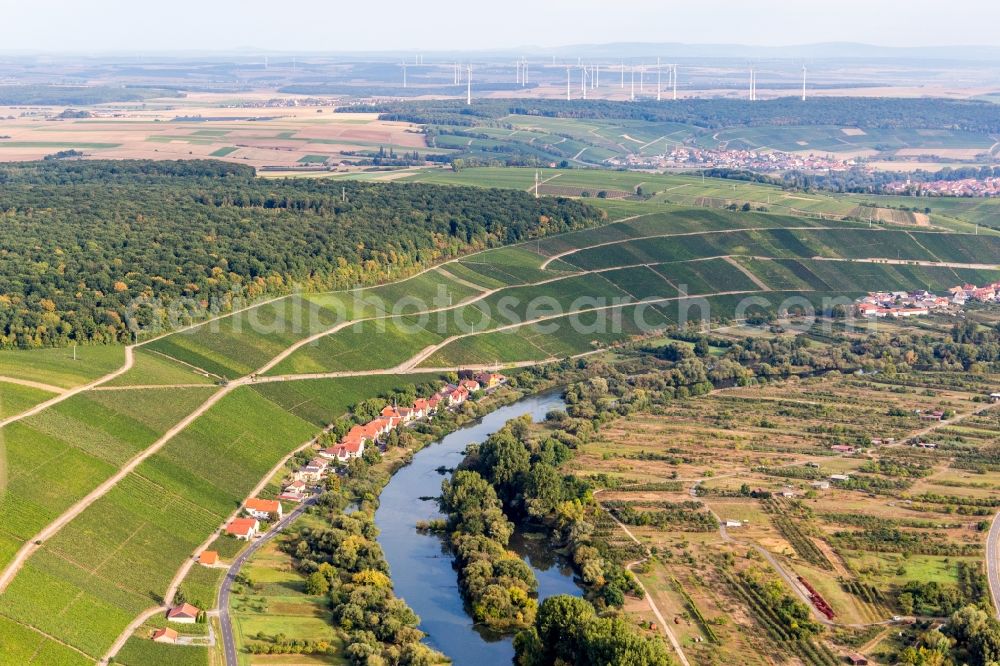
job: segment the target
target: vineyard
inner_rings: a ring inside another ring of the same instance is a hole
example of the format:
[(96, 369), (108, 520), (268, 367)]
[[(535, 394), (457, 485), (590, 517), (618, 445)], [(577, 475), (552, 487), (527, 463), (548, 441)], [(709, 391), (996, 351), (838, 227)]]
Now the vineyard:
[[(777, 609), (773, 604), (773, 600), (762, 592), (759, 584), (751, 581), (744, 575), (734, 575), (722, 570), (722, 575), (729, 584), (735, 595), (743, 601), (752, 614), (755, 620), (763, 629), (770, 640), (783, 651), (800, 659), (811, 666), (834, 666), (842, 663), (823, 642), (815, 639), (812, 634), (815, 630), (802, 627), (791, 621), (789, 616)], [(808, 615), (808, 610), (803, 607), (798, 611), (798, 616)], [(798, 604), (786, 597), (785, 604)], [(807, 619), (805, 627), (809, 627)]]
[(786, 502), (781, 502), (774, 498), (768, 498), (762, 502), (766, 512), (770, 514), (772, 522), (786, 540), (790, 543), (797, 554), (805, 561), (827, 571), (833, 570), (833, 566), (825, 554), (816, 545), (811, 538), (801, 527), (799, 523), (803, 518), (794, 516), (795, 510)]

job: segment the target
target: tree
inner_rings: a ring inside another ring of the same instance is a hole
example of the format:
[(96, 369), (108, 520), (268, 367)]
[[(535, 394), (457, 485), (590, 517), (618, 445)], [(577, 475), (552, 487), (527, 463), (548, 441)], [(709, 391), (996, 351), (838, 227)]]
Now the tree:
[(307, 579), (305, 588), (307, 594), (318, 596), (326, 595), (330, 589), (330, 585), (326, 577), (318, 571), (311, 574)]

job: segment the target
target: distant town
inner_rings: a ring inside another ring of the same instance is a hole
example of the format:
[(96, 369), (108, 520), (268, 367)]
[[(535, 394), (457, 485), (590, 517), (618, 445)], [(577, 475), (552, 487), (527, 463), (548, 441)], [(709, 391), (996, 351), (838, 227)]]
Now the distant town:
[(983, 179), (969, 178), (958, 180), (941, 180), (926, 182), (897, 181), (885, 185), (884, 189), (887, 194), (952, 197), (991, 197), (1000, 196), (1000, 178), (991, 178)]
[(949, 289), (949, 296), (939, 296), (925, 290), (912, 291), (872, 292), (857, 301), (856, 311), (862, 316), (881, 318), (885, 317), (902, 318), (927, 315), (934, 311), (947, 311), (962, 307), (969, 301), (988, 303), (1000, 302), (1000, 281), (983, 287), (967, 284)]
[(637, 169), (664, 169), (693, 166), (715, 168), (742, 169), (764, 172), (793, 171), (820, 172), (845, 172), (860, 165), (855, 159), (840, 159), (828, 156), (808, 155), (778, 151), (761, 151), (726, 149), (710, 149), (685, 146), (676, 146), (662, 154), (652, 156), (637, 154), (633, 154), (626, 157), (616, 157), (606, 160), (606, 164), (613, 167)]

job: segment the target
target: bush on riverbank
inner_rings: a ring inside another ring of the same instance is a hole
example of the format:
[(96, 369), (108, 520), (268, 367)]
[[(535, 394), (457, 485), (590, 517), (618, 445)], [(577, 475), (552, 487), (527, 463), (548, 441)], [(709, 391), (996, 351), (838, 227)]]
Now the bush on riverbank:
[(534, 620), (537, 604), (533, 596), (537, 590), (537, 581), (530, 567), (506, 548), (515, 527), (505, 516), (494, 488), (476, 472), (461, 471), (442, 483), (441, 509), (449, 516), (448, 526), (452, 531), (451, 543), (459, 563), (461, 587), (476, 621), (500, 631), (528, 627)]

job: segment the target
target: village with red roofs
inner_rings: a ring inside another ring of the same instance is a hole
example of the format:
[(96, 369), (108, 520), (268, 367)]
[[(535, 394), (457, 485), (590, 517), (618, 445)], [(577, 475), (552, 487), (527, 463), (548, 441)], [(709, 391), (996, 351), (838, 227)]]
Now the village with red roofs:
[[(377, 418), (366, 423), (354, 425), (336, 445), (320, 449), (315, 457), (292, 473), (285, 481), (277, 499), (250, 498), (244, 504), (239, 514), (224, 526), (223, 533), (235, 539), (250, 542), (265, 534), (269, 526), (281, 520), (284, 515), (282, 501), (299, 504), (306, 500), (324, 478), (340, 469), (351, 460), (362, 457), (367, 445), (383, 448), (388, 434), (395, 429), (408, 426), (430, 418), (443, 409), (453, 409), (463, 404), (478, 392), (488, 394), (507, 383), (506, 376), (495, 372), (486, 372), (464, 378), (447, 385), (428, 398), (417, 398), (408, 408), (393, 404), (385, 406)], [(204, 621), (204, 611), (188, 603), (182, 602), (168, 609), (166, 619), (171, 623), (188, 624)], [(167, 627), (156, 630), (151, 637), (154, 642), (190, 644), (193, 639), (181, 635), (175, 630)], [(230, 565), (220, 562), (218, 551), (206, 549), (197, 554), (195, 561), (201, 566), (226, 568)]]
[(912, 291), (872, 292), (857, 301), (856, 310), (860, 316), (872, 318), (903, 318), (928, 315), (932, 312), (955, 312), (969, 302), (993, 303), (1000, 302), (1000, 281), (981, 287), (970, 284), (949, 288), (947, 296), (939, 296), (925, 290)]

